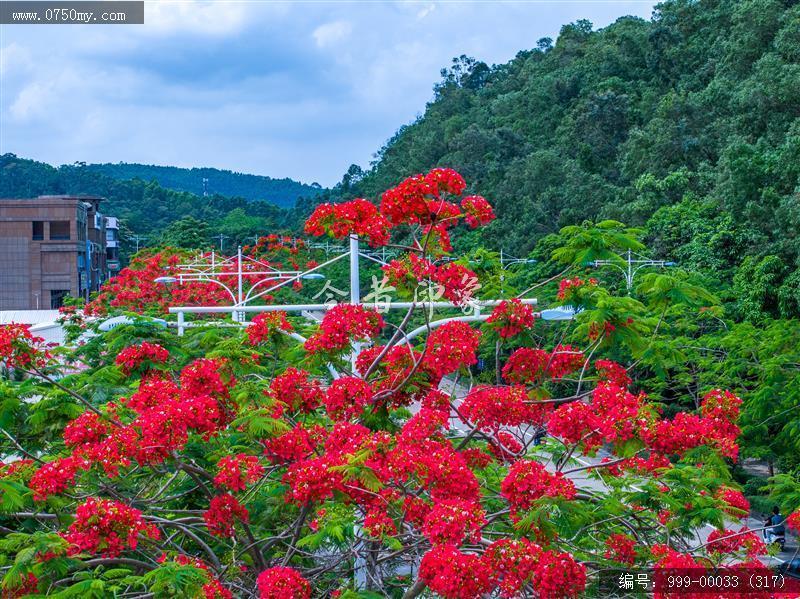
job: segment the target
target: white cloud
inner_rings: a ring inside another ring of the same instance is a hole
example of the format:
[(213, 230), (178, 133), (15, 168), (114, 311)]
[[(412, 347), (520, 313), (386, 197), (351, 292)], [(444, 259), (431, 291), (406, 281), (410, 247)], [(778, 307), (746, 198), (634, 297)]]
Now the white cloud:
[(247, 2), (215, 2), (207, 0), (148, 0), (145, 5), (145, 24), (143, 29), (146, 33), (169, 34), (185, 32), (221, 36), (235, 34), (246, 25), (250, 11)]
[(349, 21), (339, 21), (326, 23), (316, 28), (312, 34), (318, 47), (323, 48), (331, 46), (346, 39), (352, 31), (352, 25)]
[(16, 74), (29, 71), (32, 67), (34, 62), (29, 49), (15, 42), (9, 44), (0, 48), (0, 68), (3, 78), (10, 77)]
[(434, 3), (430, 3), (422, 8), (417, 14), (417, 19), (422, 20), (435, 10), (436, 7)]

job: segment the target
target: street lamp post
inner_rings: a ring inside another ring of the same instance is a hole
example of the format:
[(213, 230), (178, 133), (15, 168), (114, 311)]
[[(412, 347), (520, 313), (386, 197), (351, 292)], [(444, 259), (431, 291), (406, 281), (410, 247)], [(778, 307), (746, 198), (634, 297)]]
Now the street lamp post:
[(675, 266), (675, 262), (660, 260), (655, 260), (644, 258), (635, 254), (629, 249), (623, 266), (616, 261), (610, 260), (596, 260), (588, 264), (597, 268), (603, 266), (611, 266), (616, 268), (622, 272), (625, 279), (627, 291), (630, 294), (633, 287), (633, 281), (636, 274), (640, 269), (647, 267), (665, 268)]

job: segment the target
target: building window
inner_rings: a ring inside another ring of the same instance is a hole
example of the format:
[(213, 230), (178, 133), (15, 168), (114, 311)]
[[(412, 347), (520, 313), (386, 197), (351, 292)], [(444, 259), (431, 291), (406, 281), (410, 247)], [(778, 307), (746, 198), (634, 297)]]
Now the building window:
[(44, 239), (44, 223), (41, 221), (32, 221), (32, 240), (36, 240), (40, 241)]
[(57, 309), (62, 307), (63, 305), (64, 298), (69, 295), (69, 290), (51, 290), (50, 293), (51, 309)]
[(70, 240), (70, 225), (69, 221), (50, 221), (50, 240)]

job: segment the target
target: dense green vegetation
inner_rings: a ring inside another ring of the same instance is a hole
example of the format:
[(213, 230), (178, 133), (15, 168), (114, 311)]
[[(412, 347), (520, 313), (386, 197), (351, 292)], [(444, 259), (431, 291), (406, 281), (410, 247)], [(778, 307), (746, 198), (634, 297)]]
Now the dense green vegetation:
[(660, 4), (651, 22), (628, 16), (597, 32), (584, 20), (563, 27), (557, 40), (541, 39), (536, 49), (520, 52), (512, 62), (491, 67), (467, 57), (457, 58), (435, 90), (435, 97), (419, 120), (403, 128), (380, 150), (377, 161), (367, 173), (353, 167), (337, 190), (344, 196), (361, 195), (372, 197), (406, 175), (441, 165), (455, 168), (495, 205), (500, 219), (470, 242), (524, 255), (545, 235), (586, 219), (613, 218), (634, 226), (648, 226), (648, 242), (657, 256), (707, 274), (722, 297), (732, 301), (739, 316), (754, 320), (770, 316), (800, 316), (800, 198), (798, 191), (800, 164), (800, 5), (790, 0), (678, 0)]
[[(193, 247), (210, 244), (212, 235), (225, 234), (228, 248), (238, 243), (252, 243), (252, 237), (283, 226), (288, 213), (272, 203), (261, 201), (250, 201), (240, 197), (228, 197), (217, 194), (205, 197), (190, 193), (168, 189), (153, 181), (148, 182), (141, 179), (117, 180), (97, 172), (82, 164), (64, 165), (56, 168), (44, 163), (19, 158), (12, 154), (0, 155), (0, 197), (34, 197), (44, 194), (92, 194), (106, 197), (102, 212), (119, 217), (123, 227), (123, 250), (130, 251), (135, 245), (131, 240), (131, 234), (146, 235), (145, 245), (154, 245), (163, 242), (182, 247)], [(189, 230), (198, 220), (205, 224), (201, 235), (197, 229), (187, 236), (181, 236), (180, 232)]]
[(212, 195), (220, 195), (267, 201), (282, 207), (292, 207), (298, 198), (305, 197), (312, 197), (320, 192), (322, 188), (318, 183), (304, 184), (288, 178), (276, 179), (269, 177), (210, 168), (186, 168), (128, 163), (86, 164), (88, 170), (103, 174), (117, 180), (140, 179), (146, 181), (154, 180), (167, 189), (189, 192), (198, 195), (204, 195), (203, 179), (207, 179), (206, 191)]

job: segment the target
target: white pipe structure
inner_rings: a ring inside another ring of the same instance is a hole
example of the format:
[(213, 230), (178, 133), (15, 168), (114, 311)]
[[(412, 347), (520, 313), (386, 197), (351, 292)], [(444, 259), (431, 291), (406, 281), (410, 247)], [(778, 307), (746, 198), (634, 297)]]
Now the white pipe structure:
[[(332, 303), (322, 303), (318, 304), (293, 304), (252, 306), (248, 305), (235, 307), (236, 312), (249, 313), (256, 313), (278, 311), (292, 312), (315, 311), (326, 311), (338, 304)], [(178, 315), (178, 335), (182, 336), (186, 327), (185, 320), (185, 314), (218, 314), (231, 312), (231, 307), (219, 306), (180, 306), (168, 308), (169, 313)], [(430, 309), (434, 308), (451, 309), (460, 308), (456, 304), (449, 302), (381, 302), (375, 306), (382, 309)], [(478, 310), (484, 307), (493, 307), (499, 305), (503, 300), (476, 300), (470, 304)], [(533, 298), (520, 300), (524, 305), (537, 305), (537, 300)], [(472, 317), (454, 317), (455, 320)]]

